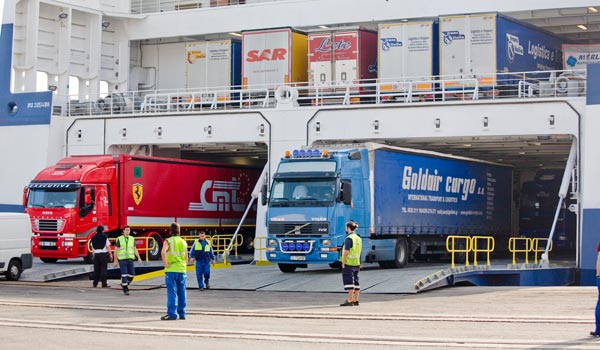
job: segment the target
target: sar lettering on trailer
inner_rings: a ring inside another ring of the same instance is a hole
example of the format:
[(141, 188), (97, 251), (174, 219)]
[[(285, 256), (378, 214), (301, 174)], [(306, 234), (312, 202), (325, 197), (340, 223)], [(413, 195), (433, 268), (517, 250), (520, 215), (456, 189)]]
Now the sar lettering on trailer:
[(270, 49), (265, 49), (261, 51), (257, 50), (249, 50), (247, 56), (246, 61), (249, 62), (273, 61), (280, 60), (284, 60), (287, 53), (287, 50), (284, 48), (277, 48), (272, 50)]

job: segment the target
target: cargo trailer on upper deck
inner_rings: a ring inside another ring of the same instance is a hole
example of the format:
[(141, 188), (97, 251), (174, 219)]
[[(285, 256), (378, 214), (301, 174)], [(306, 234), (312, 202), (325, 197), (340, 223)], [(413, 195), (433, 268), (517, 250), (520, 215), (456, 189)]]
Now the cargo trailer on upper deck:
[[(512, 89), (523, 78), (517, 73), (524, 72), (558, 70), (562, 69), (562, 54), (561, 50), (562, 40), (547, 32), (509, 17), (494, 13), (456, 15), (439, 17), (440, 76), (445, 80), (444, 89), (458, 89), (468, 86), (477, 86), (481, 88), (491, 88), (504, 87)], [(549, 74), (541, 74), (536, 77), (541, 80), (549, 78)], [(514, 73), (497, 76), (496, 73)], [(536, 78), (529, 74), (527, 78)]]
[(242, 82), (243, 88), (249, 87), (273, 90), (282, 85), (292, 84), (307, 81), (307, 37), (305, 33), (289, 28), (274, 29), (242, 32), (242, 50), (243, 54), (242, 75)]
[(332, 31), (324, 31), (309, 33), (308, 38), (309, 85), (325, 88), (336, 86), (338, 91), (345, 85), (371, 81), (377, 78), (377, 33), (363, 28), (345, 28)]
[(218, 102), (229, 101), (232, 97), (230, 91), (241, 86), (241, 42), (233, 40), (220, 40), (218, 41), (213, 41), (191, 42), (186, 44), (185, 58), (186, 66), (186, 90), (201, 90), (198, 96), (194, 96), (195, 102), (206, 103), (212, 103), (216, 98)]
[(434, 79), (439, 73), (438, 32), (438, 20), (424, 20), (422, 21), (415, 21), (392, 23), (384, 23), (379, 25), (378, 56), (378, 75), (381, 86), (381, 93), (390, 96), (404, 96), (412, 91), (427, 92), (435, 89)]

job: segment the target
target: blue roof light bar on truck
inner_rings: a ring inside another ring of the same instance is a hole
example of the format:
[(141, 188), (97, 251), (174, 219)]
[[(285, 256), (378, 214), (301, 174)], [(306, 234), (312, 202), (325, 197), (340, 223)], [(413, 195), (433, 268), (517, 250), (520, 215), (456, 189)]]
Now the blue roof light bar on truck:
[(318, 149), (299, 149), (301, 150), (296, 149), (291, 152), (287, 149), (285, 153), (285, 158), (318, 158), (322, 157), (325, 158), (329, 157), (329, 153), (328, 150), (325, 150), (321, 151)]

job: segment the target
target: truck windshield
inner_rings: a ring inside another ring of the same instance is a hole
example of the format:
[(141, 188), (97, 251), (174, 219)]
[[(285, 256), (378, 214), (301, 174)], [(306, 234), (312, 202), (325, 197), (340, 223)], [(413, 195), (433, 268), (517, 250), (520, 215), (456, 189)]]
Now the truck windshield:
[(53, 189), (30, 189), (28, 196), (27, 208), (75, 208), (77, 203), (78, 195), (78, 189), (74, 188), (61, 190)]
[(271, 206), (327, 206), (332, 205), (335, 195), (335, 179), (279, 179), (274, 181), (270, 199)]

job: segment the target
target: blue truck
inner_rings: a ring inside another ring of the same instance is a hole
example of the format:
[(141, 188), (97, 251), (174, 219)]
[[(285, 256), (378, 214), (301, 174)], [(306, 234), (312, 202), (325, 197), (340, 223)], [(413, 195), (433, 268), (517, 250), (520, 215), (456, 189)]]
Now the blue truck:
[(268, 200), (263, 189), (263, 202), (268, 204), (266, 217), (268, 230), (267, 243), (267, 259), (279, 265), (281, 272), (292, 272), (309, 264), (329, 264), (333, 267), (338, 264), (341, 247), (345, 238), (345, 222), (353, 219), (359, 226), (357, 233), (363, 240), (362, 262), (377, 263), (383, 268), (402, 267), (407, 264), (410, 255), (418, 254), (439, 256), (445, 249), (445, 240), (448, 235), (481, 235), (506, 236), (510, 235), (513, 172), (510, 166), (432, 152), (401, 148), (371, 143), (367, 143), (360, 146), (325, 150), (311, 149), (294, 150), (282, 158), (273, 178)]

